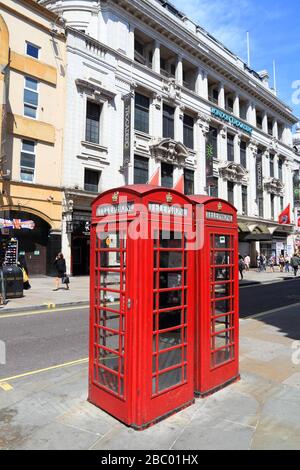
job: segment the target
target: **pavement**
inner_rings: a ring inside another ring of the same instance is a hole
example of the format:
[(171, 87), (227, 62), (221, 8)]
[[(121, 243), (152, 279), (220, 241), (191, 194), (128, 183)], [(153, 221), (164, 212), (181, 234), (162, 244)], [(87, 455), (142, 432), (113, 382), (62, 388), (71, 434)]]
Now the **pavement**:
[(0, 306), (0, 315), (3, 313), (31, 310), (35, 309), (52, 308), (63, 306), (80, 305), (89, 304), (89, 276), (71, 277), (70, 280), (70, 290), (65, 289), (64, 285), (60, 285), (59, 291), (52, 291), (55, 287), (54, 280), (56, 278), (43, 276), (45, 277), (33, 277), (30, 279), (31, 289), (27, 291), (24, 291), (24, 295), (22, 298), (14, 299), (8, 299), (6, 306)]
[(87, 365), (86, 358), (9, 379), (0, 381), (0, 449), (67, 449), (116, 450), (180, 450), (223, 449), (274, 449), (279, 450), (300, 449), (300, 304), (240, 321), (240, 362), (241, 380), (205, 399), (196, 399), (195, 404), (144, 431), (139, 432), (132, 430), (98, 408), (87, 402)]
[[(84, 305), (89, 303), (89, 276), (70, 277), (70, 289), (68, 292), (62, 284), (58, 292), (53, 292), (54, 284), (54, 277), (32, 277), (30, 281), (32, 288), (28, 291), (24, 291), (24, 297), (17, 299), (10, 299), (5, 306), (0, 306), (0, 313), (19, 312), (38, 309), (70, 306), (73, 305)], [(253, 285), (274, 283), (295, 278), (293, 273), (280, 273), (277, 267), (275, 273), (265, 272), (261, 273), (256, 270), (252, 270), (244, 273), (244, 280), (239, 282), (241, 287), (245, 287)]]

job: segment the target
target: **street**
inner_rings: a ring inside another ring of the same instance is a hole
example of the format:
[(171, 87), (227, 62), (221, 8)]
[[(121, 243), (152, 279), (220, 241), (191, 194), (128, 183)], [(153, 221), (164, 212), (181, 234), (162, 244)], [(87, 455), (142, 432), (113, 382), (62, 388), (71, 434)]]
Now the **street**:
[[(29, 374), (34, 371), (79, 360), (86, 359), (88, 355), (88, 322), (89, 312), (87, 307), (79, 306), (51, 310), (42, 312), (27, 312), (16, 314), (0, 315), (0, 339), (6, 343), (7, 364), (0, 366), (0, 380), (6, 378), (22, 374)], [(240, 289), (240, 318), (245, 318), (278, 308), (300, 303), (300, 280), (289, 279), (289, 280), (272, 284), (247, 286)], [(294, 328), (298, 325), (296, 321)]]

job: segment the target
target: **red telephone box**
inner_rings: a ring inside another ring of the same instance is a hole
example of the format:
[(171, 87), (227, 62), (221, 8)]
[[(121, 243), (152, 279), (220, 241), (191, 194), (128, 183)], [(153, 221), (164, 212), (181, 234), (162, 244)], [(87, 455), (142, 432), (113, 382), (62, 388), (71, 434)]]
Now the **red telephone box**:
[(237, 214), (236, 208), (226, 201), (206, 196), (190, 196), (195, 205), (195, 222), (202, 231), (202, 247), (196, 252), (196, 297), (195, 320), (196, 324), (195, 343), (195, 396), (203, 396), (213, 393), (239, 378), (239, 292), (238, 269), (238, 237)]
[(187, 234), (193, 227), (193, 208), (188, 198), (173, 190), (145, 185), (131, 185), (108, 191), (99, 196), (92, 204), (91, 249), (91, 285), (89, 387), (89, 401), (135, 429), (141, 429), (194, 402), (194, 253), (187, 249)]

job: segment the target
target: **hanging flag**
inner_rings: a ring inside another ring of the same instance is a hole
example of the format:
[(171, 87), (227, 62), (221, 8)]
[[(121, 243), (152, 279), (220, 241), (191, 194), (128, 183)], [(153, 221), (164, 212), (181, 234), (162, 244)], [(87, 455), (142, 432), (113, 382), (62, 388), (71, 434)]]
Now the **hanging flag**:
[(290, 214), (290, 203), (285, 210), (279, 215), (279, 223), (283, 225), (289, 224), (291, 223)]
[(160, 182), (159, 181), (160, 171), (159, 173), (159, 168), (157, 168), (157, 169), (151, 177), (148, 182), (149, 185), (158, 186), (159, 186)]
[(174, 189), (179, 192), (184, 193), (184, 177), (185, 176), (181, 175), (174, 187), (173, 189)]

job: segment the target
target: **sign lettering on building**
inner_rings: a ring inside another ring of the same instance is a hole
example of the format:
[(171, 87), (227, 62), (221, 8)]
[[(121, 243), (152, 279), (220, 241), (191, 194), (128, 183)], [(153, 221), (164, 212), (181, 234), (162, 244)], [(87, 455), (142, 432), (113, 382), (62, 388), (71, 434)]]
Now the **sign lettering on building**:
[(258, 154), (257, 156), (256, 163), (256, 180), (257, 196), (259, 196), (263, 194), (263, 169), (262, 164), (263, 166), (262, 158), (262, 154)]
[(232, 222), (233, 220), (233, 216), (229, 214), (220, 213), (209, 211), (207, 211), (206, 214), (206, 218), (210, 220), (215, 220), (225, 222)]
[(226, 113), (218, 109), (213, 107), (212, 109), (211, 107), (211, 114), (216, 117), (222, 120), (227, 122), (232, 125), (248, 133), (248, 134), (252, 134), (253, 130), (253, 128), (233, 116)]
[(130, 163), (131, 143), (131, 108), (132, 94), (130, 93), (123, 97), (124, 105), (124, 138), (123, 161), (123, 165), (125, 177), (125, 181), (128, 182), (128, 164)]
[(157, 214), (168, 215), (170, 215), (182, 217), (186, 217), (188, 214), (188, 209), (177, 206), (171, 206), (164, 204), (152, 203), (148, 203), (148, 208), (149, 212)]
[(102, 205), (97, 208), (96, 215), (99, 216), (103, 216), (119, 214), (123, 214), (130, 213), (134, 211), (134, 203), (132, 202), (130, 203), (122, 203), (114, 205)]

